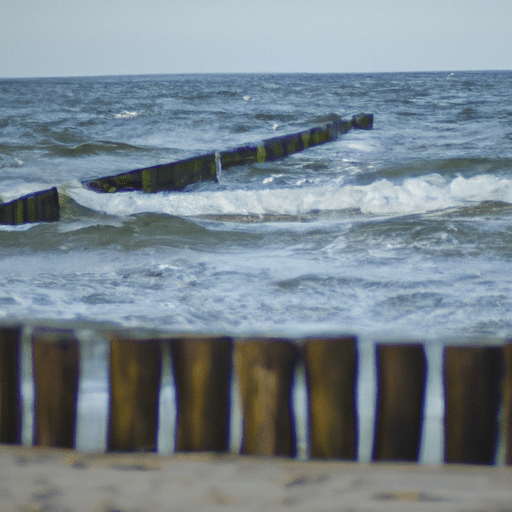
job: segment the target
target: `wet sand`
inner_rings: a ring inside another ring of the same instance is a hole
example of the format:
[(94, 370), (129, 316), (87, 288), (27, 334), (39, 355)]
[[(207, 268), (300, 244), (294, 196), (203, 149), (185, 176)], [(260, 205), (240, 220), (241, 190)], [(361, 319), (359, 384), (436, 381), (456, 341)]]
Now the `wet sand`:
[(378, 511), (512, 511), (512, 468), (449, 465), (439, 466), (404, 464), (375, 464), (317, 461), (301, 461), (278, 458), (245, 457), (205, 453), (164, 456), (153, 454), (87, 454), (63, 450), (0, 446), (0, 512), (58, 511), (133, 512), (226, 510), (241, 511)]

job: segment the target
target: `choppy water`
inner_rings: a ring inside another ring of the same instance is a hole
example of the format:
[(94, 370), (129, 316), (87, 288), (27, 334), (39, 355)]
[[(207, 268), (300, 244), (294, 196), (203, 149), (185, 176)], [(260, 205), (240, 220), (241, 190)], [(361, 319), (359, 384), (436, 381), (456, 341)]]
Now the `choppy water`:
[[(361, 338), (359, 396), (361, 411), (361, 457), (368, 459), (370, 453), (374, 391), (372, 342), (383, 338), (426, 340), (430, 374), (427, 392), (427, 424), (422, 443), (422, 460), (436, 462), (441, 459), (442, 401), (439, 345), (431, 341), (470, 338), (503, 339), (512, 335), (512, 72), (345, 75), (202, 75), (0, 80), (0, 196), (4, 201), (57, 184), (62, 198), (60, 223), (0, 227), (0, 320), (86, 320), (165, 330), (238, 334), (255, 333), (298, 336), (326, 333), (354, 333)], [(316, 126), (333, 113), (348, 117), (363, 111), (375, 114), (373, 132), (350, 132), (336, 141), (275, 162), (224, 170), (219, 182), (195, 185), (182, 192), (150, 194), (131, 192), (103, 195), (84, 189), (79, 180), (103, 176), (236, 146)], [(84, 343), (77, 443), (83, 449), (104, 448), (106, 421), (106, 343), (86, 329), (78, 332)], [(161, 432), (173, 427), (172, 385), (167, 374), (161, 398)], [(24, 368), (24, 439), (31, 441), (31, 369)], [(304, 388), (295, 388), (299, 412), (303, 414)], [(169, 436), (160, 443), (160, 450), (169, 450)]]
[[(0, 319), (84, 319), (163, 329), (234, 333), (301, 334), (327, 332), (350, 332), (363, 336), (420, 337), (427, 340), (457, 336), (508, 337), (512, 332), (512, 87), (512, 72), (342, 75), (186, 75), (0, 80), (0, 196), (5, 200), (56, 184), (63, 197), (61, 223), (0, 228)], [(219, 182), (191, 186), (185, 192), (100, 194), (81, 188), (80, 179), (97, 177), (231, 147), (315, 126), (333, 112), (348, 117), (363, 111), (376, 115), (373, 132), (351, 131), (335, 142), (274, 162), (224, 170)]]

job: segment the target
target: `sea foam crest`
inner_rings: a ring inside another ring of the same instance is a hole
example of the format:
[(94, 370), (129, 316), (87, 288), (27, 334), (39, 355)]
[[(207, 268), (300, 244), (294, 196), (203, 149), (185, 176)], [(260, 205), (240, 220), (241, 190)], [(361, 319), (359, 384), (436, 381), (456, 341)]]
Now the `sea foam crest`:
[(123, 112), (115, 114), (114, 117), (119, 118), (129, 118), (138, 116), (143, 112), (131, 111), (125, 111), (127, 110), (123, 111)]
[(469, 178), (461, 176), (448, 180), (436, 174), (412, 178), (396, 184), (384, 178), (367, 185), (340, 185), (331, 184), (323, 186), (253, 190), (203, 191), (186, 193), (180, 192), (163, 192), (155, 194), (148, 194), (141, 192), (126, 192), (111, 194), (99, 194), (83, 188), (71, 188), (66, 192), (83, 206), (112, 215), (124, 216), (144, 212), (164, 213), (177, 216), (215, 215), (259, 215), (272, 214), (294, 215), (317, 211), (338, 211), (348, 209), (358, 209), (367, 214), (386, 215), (403, 215), (433, 211), (473, 204), (485, 201), (500, 201), (512, 203), (512, 180), (491, 175), (480, 175)]

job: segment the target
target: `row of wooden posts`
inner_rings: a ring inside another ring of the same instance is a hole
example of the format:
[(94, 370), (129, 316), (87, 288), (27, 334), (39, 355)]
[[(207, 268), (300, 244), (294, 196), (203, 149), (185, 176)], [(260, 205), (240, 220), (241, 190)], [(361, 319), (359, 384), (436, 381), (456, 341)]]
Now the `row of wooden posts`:
[[(198, 156), (166, 164), (162, 164), (105, 177), (82, 181), (84, 186), (94, 191), (110, 193), (131, 190), (151, 192), (182, 190), (188, 185), (204, 181), (217, 181), (219, 170), (231, 167), (277, 160), (312, 147), (336, 140), (339, 134), (343, 134), (352, 129), (369, 130), (373, 128), (373, 114), (359, 114), (346, 121), (337, 116), (327, 123), (295, 134), (280, 136), (265, 140), (259, 144), (249, 144), (230, 150)], [(5, 203), (0, 203), (0, 224), (13, 225), (38, 222), (52, 222), (60, 220), (59, 201), (57, 187), (36, 192)]]
[[(351, 336), (295, 340), (279, 338), (236, 338), (217, 336), (132, 337), (128, 331), (109, 333), (109, 413), (107, 433), (107, 451), (156, 451), (163, 347), (170, 347), (176, 395), (175, 451), (229, 451), (232, 375), (234, 369), (239, 388), (242, 420), (241, 454), (295, 457), (297, 453), (297, 438), (292, 397), (296, 364), (305, 365), (309, 457), (314, 458), (356, 460), (358, 451), (358, 410), (356, 396), (358, 373), (358, 341)], [(500, 427), (505, 441), (505, 464), (512, 464), (512, 343), (498, 346), (446, 346), (443, 355), (445, 462), (454, 463), (493, 464)], [(376, 345), (377, 395), (372, 461), (418, 461), (425, 405), (426, 358), (423, 344), (385, 344)], [(74, 448), (77, 428), (77, 402), (80, 372), (80, 343), (72, 329), (40, 327), (33, 330), (31, 336), (34, 394), (33, 445)], [(20, 361), (22, 326), (0, 326), (0, 443), (21, 443), (21, 396)], [(504, 421), (498, 422), (499, 410)]]

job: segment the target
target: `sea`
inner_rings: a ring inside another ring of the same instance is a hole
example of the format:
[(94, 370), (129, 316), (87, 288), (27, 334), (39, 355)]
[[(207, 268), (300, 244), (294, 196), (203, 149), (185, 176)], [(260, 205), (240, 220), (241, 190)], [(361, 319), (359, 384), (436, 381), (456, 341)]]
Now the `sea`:
[[(431, 381), (430, 419), (441, 416), (440, 347), (448, 343), (503, 343), (512, 333), (512, 71), (351, 74), (199, 74), (10, 79), (0, 79), (0, 198), (5, 201), (56, 185), (60, 194), (61, 221), (0, 227), (0, 322), (19, 322), (30, 325), (47, 322), (79, 322), (82, 336), (94, 348), (95, 333), (86, 326), (102, 324), (167, 332), (290, 337), (356, 335), (362, 344), (360, 398), (366, 405), (374, 395), (373, 352), (376, 342), (421, 341), (427, 348)], [(216, 182), (192, 184), (182, 191), (98, 193), (81, 185), (86, 180), (228, 149), (317, 126), (337, 115), (347, 119), (362, 112), (374, 114), (373, 131), (352, 130), (335, 141), (275, 161), (223, 169)], [(439, 443), (424, 441), (423, 461), (439, 461)], [(88, 351), (92, 374), (101, 366), (100, 349)], [(81, 447), (93, 449), (102, 442), (79, 433)], [(442, 428), (438, 422), (425, 437), (434, 439)], [(372, 407), (366, 406), (368, 417), (365, 429), (371, 433)], [(91, 391), (89, 407), (100, 409)], [(370, 456), (362, 441), (361, 460)]]

